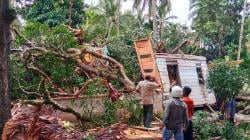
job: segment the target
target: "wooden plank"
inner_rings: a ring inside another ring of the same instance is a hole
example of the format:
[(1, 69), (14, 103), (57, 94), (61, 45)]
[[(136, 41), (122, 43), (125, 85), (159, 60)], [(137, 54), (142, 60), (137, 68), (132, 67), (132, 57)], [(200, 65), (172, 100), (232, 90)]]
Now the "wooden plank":
[[(134, 42), (134, 46), (136, 51), (139, 63), (141, 70), (141, 72), (143, 76), (150, 75), (155, 78), (158, 83), (161, 83), (160, 74), (157, 66), (155, 56), (152, 47), (151, 42), (149, 38), (145, 38), (145, 39), (138, 40)], [(152, 71), (145, 71), (145, 69), (152, 69)]]

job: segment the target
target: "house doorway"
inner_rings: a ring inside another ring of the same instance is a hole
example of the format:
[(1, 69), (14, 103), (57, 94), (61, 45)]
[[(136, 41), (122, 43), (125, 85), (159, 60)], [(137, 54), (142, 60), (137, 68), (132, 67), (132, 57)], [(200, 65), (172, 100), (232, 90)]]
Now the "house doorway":
[(170, 87), (174, 86), (176, 85), (181, 86), (181, 82), (180, 79), (178, 66), (177, 62), (168, 62), (167, 64), (168, 78), (169, 76)]

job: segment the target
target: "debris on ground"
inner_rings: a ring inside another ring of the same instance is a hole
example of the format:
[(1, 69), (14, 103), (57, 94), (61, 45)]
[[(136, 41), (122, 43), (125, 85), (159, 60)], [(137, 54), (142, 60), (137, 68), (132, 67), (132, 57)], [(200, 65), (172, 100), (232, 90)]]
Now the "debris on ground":
[(63, 127), (63, 122), (58, 118), (54, 112), (53, 108), (46, 106), (36, 107), (32, 106), (28, 107), (25, 107), (19, 104), (18, 104), (13, 107), (12, 112), (12, 117), (5, 125), (3, 132), (2, 139), (5, 140), (39, 140), (43, 139), (50, 140), (77, 140), (81, 139), (81, 133), (76, 131), (67, 132), (69, 131)]
[(160, 132), (150, 131), (141, 130), (134, 128), (129, 128), (124, 131), (126, 138), (126, 139), (133, 140), (140, 140), (144, 139), (157, 140), (161, 140), (162, 138), (162, 134)]
[(91, 130), (97, 132), (94, 134), (95, 140), (114, 140), (125, 139), (126, 137), (125, 138), (125, 134), (126, 133), (122, 132), (128, 128), (128, 125), (126, 124), (125, 124), (118, 123), (114, 124), (110, 126), (105, 128), (101, 128), (93, 130)]
[(145, 139), (158, 140), (162, 139), (162, 135), (159, 131), (160, 131), (158, 127), (157, 128), (158, 132), (157, 130), (156, 132), (156, 128), (148, 129), (143, 129), (145, 130), (139, 129), (143, 127), (128, 127), (128, 125), (127, 124), (117, 123), (118, 124), (114, 124), (105, 128), (101, 128), (89, 129), (88, 132), (92, 135), (93, 135), (95, 140), (117, 140), (121, 139), (134, 140), (141, 140)]

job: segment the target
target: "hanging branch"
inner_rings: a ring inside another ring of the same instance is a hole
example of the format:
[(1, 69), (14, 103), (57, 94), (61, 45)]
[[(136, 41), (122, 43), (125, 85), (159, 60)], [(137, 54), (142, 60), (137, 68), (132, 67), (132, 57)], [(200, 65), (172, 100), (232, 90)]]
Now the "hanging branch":
[(179, 50), (183, 47), (189, 44), (191, 42), (189, 40), (185, 40), (182, 44), (174, 48), (170, 53), (170, 54), (174, 54), (178, 52), (178, 50)]

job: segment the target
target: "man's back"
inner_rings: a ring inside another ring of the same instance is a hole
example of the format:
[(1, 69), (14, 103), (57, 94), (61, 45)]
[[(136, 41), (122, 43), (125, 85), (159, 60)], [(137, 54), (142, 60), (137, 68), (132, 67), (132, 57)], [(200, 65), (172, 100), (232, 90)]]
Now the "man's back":
[(142, 103), (145, 104), (153, 104), (153, 93), (156, 88), (160, 86), (157, 83), (148, 81), (146, 80), (143, 81), (139, 82), (138, 87), (137, 85), (137, 90), (139, 90), (142, 94)]
[(164, 119), (164, 122), (167, 128), (170, 129), (177, 129), (187, 127), (188, 123), (187, 108), (184, 102), (178, 99), (174, 99), (174, 98), (170, 100), (169, 100), (166, 107), (166, 115)]

